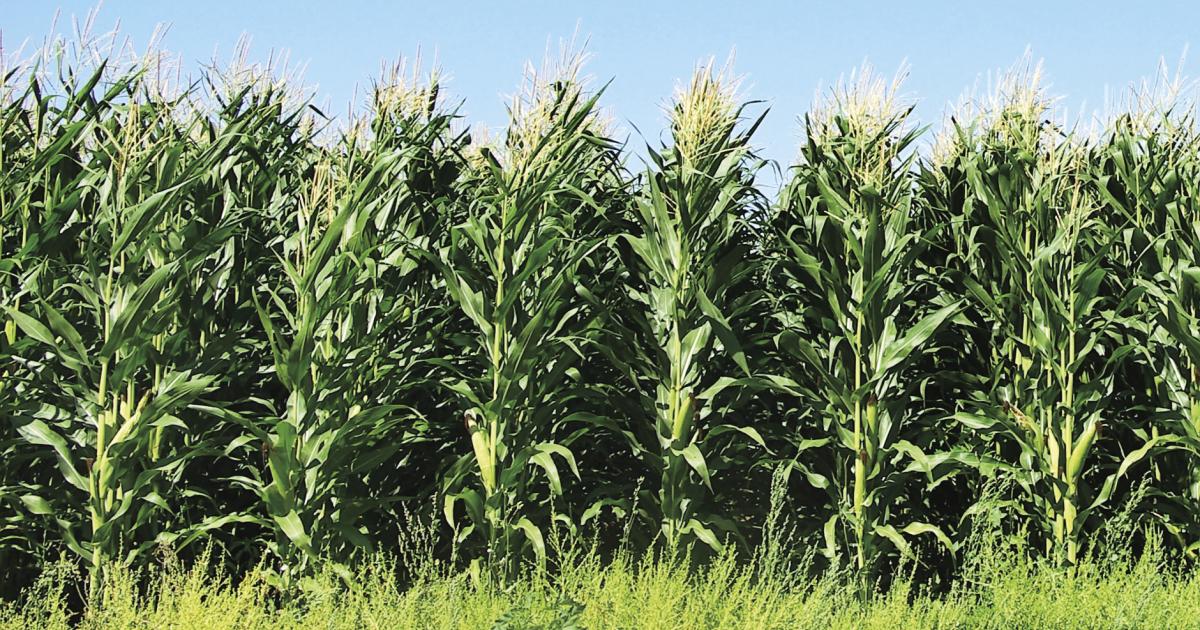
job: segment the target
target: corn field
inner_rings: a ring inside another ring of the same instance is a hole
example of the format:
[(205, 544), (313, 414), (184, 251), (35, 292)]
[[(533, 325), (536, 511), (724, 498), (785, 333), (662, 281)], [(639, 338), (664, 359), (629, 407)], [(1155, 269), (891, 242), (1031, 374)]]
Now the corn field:
[(191, 559), (209, 549), (232, 571), (265, 564), (283, 586), (321, 569), (346, 574), (369, 553), (398, 553), (406, 526), (423, 519), (438, 529), (437, 552), (475, 574), (503, 576), (557, 565), (564, 537), (585, 537), (608, 551), (625, 545), (676, 555), (755, 550), (770, 525), (769, 496), (780, 493), (789, 535), (812, 542), (819, 566), (852, 571), (867, 590), (905, 561), (946, 576), (965, 560), (971, 520), (981, 514), (1052, 562), (1071, 567), (1093, 549), (1111, 515), (1125, 509), (1187, 559), (1200, 549), (1200, 134), (1192, 103), (1172, 84), (1144, 90), (1094, 128), (1060, 122), (1034, 66), (1017, 71), (933, 132), (918, 126), (900, 85), (863, 70), (822, 97), (802, 119), (803, 142), (777, 193), (762, 183), (774, 165), (755, 154), (755, 132), (767, 108), (744, 99), (731, 73), (703, 64), (669, 101), (665, 132), (627, 138), (603, 108), (604, 88), (587, 81), (577, 54), (526, 75), (499, 136), (468, 125), (437, 75), (390, 65), (372, 85), (364, 110), (335, 122), (279, 71), (235, 62), (186, 81), (165, 80), (156, 59), (94, 58), (61, 46), (3, 70), (0, 108), (0, 581), (13, 593), (62, 553), (91, 575), (92, 596), (112, 568), (145, 565), (164, 549)]

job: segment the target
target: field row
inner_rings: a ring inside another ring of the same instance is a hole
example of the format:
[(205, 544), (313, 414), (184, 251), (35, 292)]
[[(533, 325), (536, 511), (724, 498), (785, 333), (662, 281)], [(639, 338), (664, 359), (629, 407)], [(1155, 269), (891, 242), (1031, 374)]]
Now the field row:
[(1058, 125), (1034, 71), (1012, 73), (984, 106), (949, 120), (927, 152), (897, 85), (865, 72), (835, 89), (806, 115), (800, 157), (777, 196), (764, 194), (752, 137), (764, 113), (742, 103), (729, 74), (703, 65), (672, 103), (665, 140), (637, 167), (572, 58), (526, 79), (504, 134), (489, 141), (459, 118), (436, 78), (396, 70), (377, 81), (362, 115), (335, 125), (280, 79), (253, 65), (209, 70), (183, 87), (164, 82), (153, 61), (98, 63), (65, 50), (4, 73), (0, 108), (0, 581), (18, 590), (47, 558), (65, 550), (88, 572), (95, 598), (111, 566), (144, 566), (164, 546), (188, 559), (213, 542), (224, 565), (239, 574), (261, 563), (283, 586), (326, 570), (343, 573), (374, 552), (398, 552), (403, 530), (433, 512), (436, 554), (477, 574), (516, 580), (528, 567), (557, 567), (562, 537), (595, 539), (600, 549), (692, 550), (693, 556), (759, 548), (775, 514), (784, 514), (795, 539), (818, 551), (814, 568), (853, 571), (863, 591), (892, 581), (897, 565), (918, 558), (918, 580), (953, 580), (976, 522), (999, 523), (1002, 536), (1054, 564), (1073, 567), (1098, 546), (1114, 513), (1133, 515), (1135, 543), (1150, 531), (1175, 553), (1190, 555), (1200, 543), (1200, 139), (1191, 102), (1169, 90), (1139, 95), (1137, 109), (1113, 116), (1102, 131), (1084, 135)]

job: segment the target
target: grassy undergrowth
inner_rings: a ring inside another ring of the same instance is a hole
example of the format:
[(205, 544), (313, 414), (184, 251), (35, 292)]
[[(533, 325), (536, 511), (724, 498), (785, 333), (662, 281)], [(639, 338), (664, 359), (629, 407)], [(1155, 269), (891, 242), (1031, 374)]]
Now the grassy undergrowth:
[(846, 576), (804, 577), (806, 572), (772, 568), (771, 561), (741, 562), (729, 555), (698, 569), (678, 562), (623, 557), (607, 562), (585, 553), (554, 576), (533, 572), (504, 587), (430, 565), (404, 587), (397, 581), (396, 563), (379, 560), (363, 565), (348, 583), (330, 572), (315, 575), (286, 597), (270, 585), (265, 572), (253, 572), (236, 581), (197, 565), (189, 569), (168, 562), (149, 572), (115, 571), (106, 581), (99, 604), (78, 615), (69, 612), (70, 592), (84, 584), (64, 565), (47, 572), (21, 603), (0, 608), (0, 628), (820, 628), (1200, 628), (1200, 580), (1193, 574), (1168, 570), (1161, 556), (1151, 553), (1134, 562), (1088, 561), (1069, 571), (1015, 555), (996, 554), (972, 567), (947, 592), (933, 594), (901, 581), (863, 603)]

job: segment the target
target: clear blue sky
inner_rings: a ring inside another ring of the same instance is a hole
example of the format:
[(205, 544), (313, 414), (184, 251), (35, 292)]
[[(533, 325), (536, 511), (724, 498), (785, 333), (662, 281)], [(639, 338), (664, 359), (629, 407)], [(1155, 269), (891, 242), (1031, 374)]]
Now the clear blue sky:
[[(795, 155), (799, 135), (798, 116), (808, 109), (817, 87), (828, 86), (865, 60), (889, 74), (905, 59), (912, 68), (906, 91), (919, 100), (918, 114), (923, 122), (939, 122), (945, 106), (992, 71), (1013, 65), (1027, 48), (1044, 60), (1049, 83), (1070, 110), (1102, 108), (1105, 97), (1154, 72), (1161, 56), (1173, 65), (1200, 30), (1200, 2), (1072, 2), (1008, 0), (1004, 2), (871, 2), (848, 0), (828, 2), (632, 2), (617, 0), (582, 2), (417, 2), (230, 0), (179, 2), (107, 0), (100, 13), (97, 29), (108, 30), (118, 21), (136, 46), (143, 47), (158, 22), (171, 25), (164, 46), (190, 62), (226, 59), (241, 34), (252, 36), (251, 57), (264, 60), (271, 50), (288, 50), (293, 61), (308, 64), (305, 77), (338, 112), (344, 111), (356, 84), (365, 85), (379, 70), (380, 62), (422, 51), (427, 60), (434, 55), (453, 80), (448, 87), (465, 100), (468, 118), (496, 127), (504, 124), (504, 95), (514, 92), (526, 60), (540, 61), (546, 49), (578, 31), (591, 39), (589, 72), (599, 80), (615, 79), (603, 101), (618, 120), (656, 140), (662, 127), (662, 105), (698, 60), (715, 55), (720, 61), (736, 50), (736, 70), (745, 76), (750, 97), (767, 100), (772, 110), (757, 139), (766, 156), (787, 162)], [(6, 51), (27, 40), (35, 45), (49, 32), (56, 9), (62, 12), (58, 31), (69, 33), (71, 15), (83, 16), (95, 3), (86, 1), (0, 0), (0, 31)], [(630, 142), (639, 147), (642, 139), (634, 132)]]

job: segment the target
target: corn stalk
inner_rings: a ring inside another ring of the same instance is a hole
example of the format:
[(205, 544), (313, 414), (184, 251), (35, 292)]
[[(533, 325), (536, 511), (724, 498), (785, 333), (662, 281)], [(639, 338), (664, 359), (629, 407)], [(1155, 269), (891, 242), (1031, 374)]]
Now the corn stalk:
[(1114, 388), (1114, 375), (1133, 348), (1119, 328), (1138, 296), (1136, 291), (1120, 297), (1106, 292), (1110, 253), (1118, 233), (1102, 220), (1094, 194), (1084, 185), (1084, 154), (1071, 137), (1061, 138), (1058, 130), (1045, 121), (1046, 105), (1035, 85), (1013, 83), (1005, 101), (975, 126), (957, 124), (953, 141), (957, 151), (943, 163), (943, 176), (961, 186), (960, 205), (944, 210), (956, 228), (955, 252), (947, 266), (959, 273), (971, 303), (970, 318), (990, 334), (979, 348), (982, 375), (976, 392), (955, 417), (978, 439), (975, 455), (949, 454), (988, 475), (999, 472), (1014, 481), (1023, 494), (1011, 507), (1031, 520), (1031, 533), (1049, 556), (1071, 565), (1078, 561), (1088, 516), (1111, 497), (1116, 479), (1104, 473), (1096, 458), (1111, 464), (1098, 446), (1107, 426), (1117, 424), (1106, 413)]
[[(595, 107), (599, 94), (587, 96), (572, 65), (550, 80), (532, 74), (526, 94), (513, 103), (510, 126), (501, 149), (481, 147), (463, 184), (465, 221), (452, 228), (450, 245), (440, 253), (446, 290), (470, 326), (459, 338), (459, 358), (446, 361), (457, 366), (444, 382), (463, 408), (462, 425), (470, 450), (444, 476), (445, 515), (460, 541), (476, 539), (484, 545), (484, 555), (471, 563), (477, 571), (484, 565), (501, 580), (514, 576), (523, 558), (546, 559), (545, 521), (539, 516), (563, 490), (559, 462), (565, 463), (574, 476), (580, 476), (570, 442), (581, 434), (563, 431), (573, 400), (585, 395), (577, 364), (582, 357), (581, 344), (594, 335), (596, 311), (586, 304), (595, 301), (580, 270), (599, 263), (600, 238), (592, 218), (603, 211), (596, 201), (611, 184), (617, 147), (606, 136)], [(570, 520), (560, 506), (553, 506), (551, 518)], [(459, 519), (458, 505), (464, 507), (468, 520)], [(541, 470), (544, 487), (530, 472)]]
[[(95, 92), (106, 76), (103, 64), (86, 79), (64, 76), (69, 96), (63, 100), (41, 95), (36, 77), (29, 89), (36, 152), (25, 166), (29, 171), (5, 186), (22, 219), (20, 257), (29, 274), (23, 284), (24, 299), (4, 306), (11, 330), (5, 332), (18, 364), (35, 367), (23, 388), (41, 403), (17, 412), (11, 419), (22, 441), (56, 463), (61, 479), (44, 481), (33, 475), (20, 489), (20, 499), (30, 513), (53, 519), (67, 547), (80, 555), (89, 567), (93, 597), (108, 563), (122, 556), (134, 557), (169, 532), (155, 531), (158, 514), (171, 511), (160, 492), (162, 479), (177, 480), (188, 462), (208, 453), (203, 431), (194, 431), (180, 448), (164, 449), (163, 434), (167, 427), (184, 425), (176, 414), (211, 389), (213, 379), (203, 374), (203, 359), (184, 369), (173, 369), (163, 357), (165, 347), (187, 342), (176, 325), (181, 284), (229, 233), (229, 222), (205, 223), (191, 210), (193, 186), (227, 147), (227, 141), (197, 148), (182, 139), (196, 122), (171, 118), (175, 104), (152, 93), (136, 72), (111, 77), (104, 93)], [(63, 161), (65, 157), (86, 147), (91, 158)], [(75, 240), (75, 252), (64, 239)]]
[(415, 405), (423, 387), (431, 385), (429, 319), (439, 317), (443, 308), (430, 289), (435, 269), (426, 252), (443, 225), (439, 206), (447, 204), (461, 138), (448, 130), (453, 116), (440, 108), (437, 85), (404, 85), (397, 76), (376, 88), (372, 113), (341, 139), (340, 153), (317, 161), (299, 199), (280, 190), (271, 214), (291, 215), (292, 231), (277, 244), (285, 281), (279, 288), (263, 284), (253, 298), (274, 360), (274, 372), (286, 393), (281, 411), (259, 418), (217, 407), (209, 412), (238, 422), (261, 451), (267, 468), (233, 480), (257, 493), (267, 517), (253, 519), (276, 534), (271, 549), (282, 560), (278, 576), (285, 585), (305, 575), (321, 560), (333, 560), (332, 569), (349, 578), (344, 564), (357, 551), (375, 550), (363, 518), (402, 499), (388, 487), (378, 487), (378, 479), (403, 457), (402, 448), (420, 435), (425, 420)]
[(609, 323), (614, 341), (604, 351), (632, 387), (631, 426), (621, 433), (658, 481), (659, 532), (668, 551), (682, 551), (695, 539), (718, 551), (728, 536), (742, 536), (736, 523), (719, 511), (720, 497), (713, 485), (713, 473), (736, 466), (746, 437), (765, 448), (763, 439), (754, 426), (730, 422), (737, 405), (744, 403), (752, 372), (743, 348), (742, 328), (760, 296), (753, 286), (758, 265), (752, 257), (756, 220), (762, 220), (764, 201), (754, 186), (754, 175), (761, 163), (751, 153), (750, 139), (762, 117), (741, 128), (743, 107), (738, 105), (730, 76), (714, 74), (711, 64), (696, 71), (687, 90), (678, 95), (671, 114), (671, 144), (650, 154), (652, 165), (646, 175), (643, 193), (636, 201), (632, 233), (617, 244), (629, 250), (628, 288), (631, 312), (617, 313)]
[(920, 496), (912, 496), (914, 470), (900, 466), (906, 457), (921, 458), (935, 429), (921, 413), (920, 397), (929, 376), (910, 369), (915, 360), (938, 344), (938, 334), (961, 307), (952, 297), (929, 302), (916, 298), (922, 285), (931, 281), (919, 258), (939, 228), (916, 230), (917, 213), (910, 146), (918, 133), (906, 124), (910, 110), (895, 107), (895, 88), (865, 74), (853, 86), (838, 90), (826, 110), (806, 119), (807, 142), (773, 219), (776, 310), (781, 329), (774, 341), (785, 360), (776, 385), (818, 410), (818, 426), (800, 428), (793, 441), (799, 453), (792, 467), (803, 473), (809, 485), (826, 493), (824, 531), (826, 556), (833, 562), (849, 562), (858, 571), (864, 589), (871, 583), (879, 559), (889, 546), (911, 557), (909, 537), (929, 533), (950, 549), (950, 539), (939, 527), (924, 521)]
[(1186, 551), (1193, 554), (1200, 548), (1200, 521), (1196, 520), (1200, 501), (1200, 269), (1195, 265), (1200, 251), (1200, 207), (1197, 203), (1200, 135), (1196, 133), (1194, 112), (1171, 102), (1118, 118), (1097, 150), (1095, 185), (1112, 223), (1126, 225), (1126, 281), (1132, 291), (1145, 294), (1137, 303), (1138, 366), (1143, 377), (1142, 416), (1134, 431), (1143, 444), (1124, 457), (1117, 475), (1125, 475), (1145, 460), (1153, 483), (1146, 507)]

